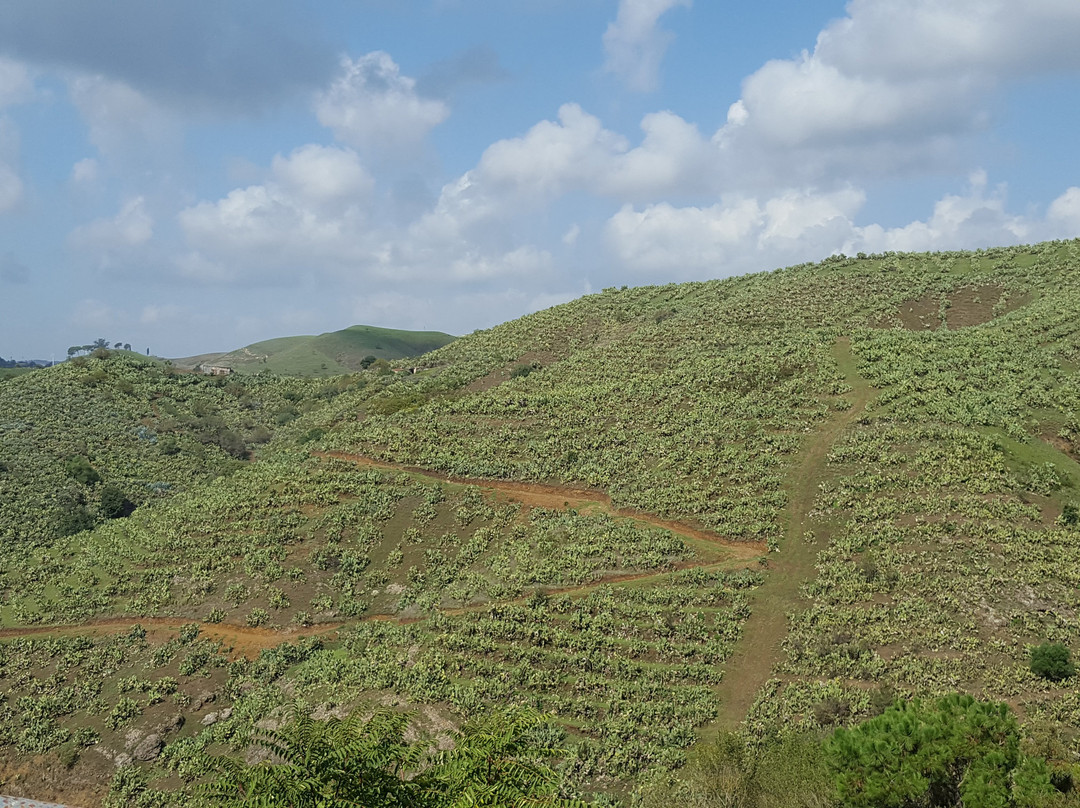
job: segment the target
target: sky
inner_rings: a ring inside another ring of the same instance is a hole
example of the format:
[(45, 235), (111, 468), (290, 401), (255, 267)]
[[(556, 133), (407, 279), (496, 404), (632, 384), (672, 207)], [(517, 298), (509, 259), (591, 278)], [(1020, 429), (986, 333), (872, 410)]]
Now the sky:
[(169, 357), (228, 350), (269, 337), (326, 332), (357, 324), (465, 334), (608, 287), (720, 278), (859, 252), (977, 248), (1080, 236), (1080, 118), (1080, 2), (1073, 0), (575, 0), (65, 0), (5, 0), (0, 6), (0, 357), (63, 359), (68, 347), (103, 338)]

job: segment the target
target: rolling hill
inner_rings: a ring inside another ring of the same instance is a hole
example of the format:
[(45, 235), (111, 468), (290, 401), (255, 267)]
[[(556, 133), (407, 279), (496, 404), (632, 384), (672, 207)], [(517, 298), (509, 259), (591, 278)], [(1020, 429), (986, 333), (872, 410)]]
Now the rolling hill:
[[(1059, 680), (1032, 672), (1031, 649), (1048, 642), (1080, 651), (1080, 241), (968, 252), (844, 257), (723, 281), (608, 290), (458, 339), (415, 360), (419, 373), (395, 375), (380, 367), (325, 381), (264, 376), (208, 379), (114, 358), (37, 371), (0, 386), (0, 496), (4, 562), (0, 579), (0, 778), (56, 761), (34, 788), (41, 798), (135, 794), (148, 805), (183, 805), (217, 754), (244, 752), (256, 726), (277, 726), (298, 702), (325, 715), (367, 703), (411, 710), (414, 731), (438, 734), (496, 705), (521, 704), (554, 716), (563, 790), (612, 803), (688, 804), (681, 767), (690, 757), (718, 777), (783, 739), (823, 738), (882, 714), (896, 700), (965, 694), (1005, 704), (1046, 787), (1071, 775), (1080, 749), (1080, 703), (1072, 676)], [(59, 516), (35, 513), (35, 502), (80, 502), (89, 519), (83, 532), (51, 529)], [(102, 488), (119, 484), (138, 507), (123, 516), (106, 509)], [(102, 479), (91, 480), (71, 457), (84, 457)], [(817, 791), (798, 804), (835, 804)], [(172, 483), (159, 496), (144, 485), (159, 479)], [(179, 449), (163, 460), (165, 436)]]
[(179, 369), (194, 369), (200, 366), (214, 366), (227, 367), (238, 373), (250, 374), (264, 371), (280, 375), (312, 377), (324, 377), (355, 372), (362, 369), (362, 361), (367, 357), (391, 360), (421, 355), (447, 344), (456, 338), (441, 332), (421, 332), (379, 328), (365, 325), (359, 325), (315, 336), (284, 337), (259, 342), (227, 353), (202, 355), (171, 360)]

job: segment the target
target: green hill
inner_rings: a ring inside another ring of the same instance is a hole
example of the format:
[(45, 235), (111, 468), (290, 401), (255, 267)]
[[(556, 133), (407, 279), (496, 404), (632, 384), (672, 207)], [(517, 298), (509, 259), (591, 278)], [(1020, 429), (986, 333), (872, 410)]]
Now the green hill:
[(392, 360), (421, 355), (447, 344), (456, 338), (440, 332), (416, 332), (357, 325), (342, 330), (314, 336), (283, 337), (259, 342), (225, 354), (210, 354), (173, 361), (179, 367), (213, 366), (228, 367), (239, 373), (251, 374), (264, 371), (289, 376), (322, 377), (352, 373), (361, 369), (365, 357)]
[[(1057, 680), (1031, 671), (1031, 648), (1053, 642), (1080, 652), (1080, 515), (1080, 241), (973, 252), (845, 257), (722, 281), (603, 291), (457, 340), (415, 360), (416, 375), (376, 367), (330, 381), (258, 377), (210, 379), (112, 359), (32, 373), (0, 385), (0, 509), (5, 562), (0, 568), (0, 737), (5, 765), (41, 769), (39, 755), (56, 759), (52, 797), (70, 780), (104, 792), (120, 755), (154, 735), (164, 748), (132, 766), (113, 795), (138, 779), (146, 804), (184, 804), (184, 790), (207, 772), (207, 753), (245, 750), (256, 725), (275, 725), (299, 702), (324, 714), (362, 704), (394, 704), (413, 711), (412, 730), (436, 734), (494, 706), (525, 705), (556, 717), (564, 792), (690, 805), (678, 770), (689, 754), (717, 787), (776, 738), (817, 738), (880, 714), (895, 700), (963, 692), (1007, 704), (1019, 720), (1024, 753), (1046, 761), (1062, 784), (1080, 751), (1080, 706), (1073, 677)], [(172, 474), (172, 494), (140, 497), (133, 513), (108, 518), (101, 488), (115, 480), (128, 492)], [(88, 531), (67, 535), (33, 507), (64, 490), (89, 513)], [(239, 436), (244, 463), (201, 437), (209, 424)], [(182, 450), (174, 467), (141, 432), (173, 435)], [(103, 479), (86, 483), (73, 456), (84, 457)]]

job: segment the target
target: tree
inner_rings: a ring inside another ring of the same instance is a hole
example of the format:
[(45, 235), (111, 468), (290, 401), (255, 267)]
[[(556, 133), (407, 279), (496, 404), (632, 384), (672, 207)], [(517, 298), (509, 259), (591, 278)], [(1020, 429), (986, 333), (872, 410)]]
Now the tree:
[(67, 474), (79, 482), (85, 485), (91, 485), (95, 484), (101, 480), (100, 476), (85, 457), (78, 455), (70, 455), (65, 462), (65, 470)]
[(106, 339), (102, 338), (97, 338), (90, 347), (93, 348), (108, 348), (109, 343)]
[(1058, 681), (1073, 676), (1076, 672), (1075, 667), (1071, 660), (1070, 650), (1061, 643), (1044, 643), (1031, 649), (1030, 656), (1030, 670), (1036, 675), (1052, 681)]
[(839, 728), (825, 743), (826, 760), (835, 777), (837, 801), (847, 808), (911, 808), (915, 806), (983, 806), (993, 808), (1028, 805), (1053, 791), (1045, 761), (1022, 759), (1017, 722), (1005, 704), (977, 701), (969, 695), (953, 694), (926, 705), (922, 701), (898, 702), (880, 715), (852, 729)]
[(136, 506), (130, 501), (119, 487), (110, 484), (103, 487), (100, 494), (99, 514), (107, 519), (123, 518), (132, 514)]
[(582, 803), (556, 797), (559, 778), (542, 760), (555, 752), (538, 739), (537, 730), (547, 724), (545, 719), (529, 711), (510, 708), (467, 723), (455, 736), (452, 750), (434, 754), (427, 743), (404, 740), (411, 716), (384, 709), (365, 719), (358, 710), (344, 719), (317, 720), (297, 712), (279, 731), (260, 731), (252, 742), (268, 752), (271, 759), (251, 766), (229, 758), (215, 758), (217, 778), (201, 790), (212, 805), (230, 808), (328, 808), (353, 805), (368, 808), (464, 808), (469, 805), (508, 808), (576, 806)]

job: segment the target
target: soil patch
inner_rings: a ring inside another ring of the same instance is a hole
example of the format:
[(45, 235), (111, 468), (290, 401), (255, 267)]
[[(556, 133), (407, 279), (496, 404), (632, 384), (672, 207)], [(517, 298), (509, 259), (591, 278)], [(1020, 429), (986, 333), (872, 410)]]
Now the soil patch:
[(362, 455), (336, 451), (314, 451), (315, 456), (349, 462), (364, 467), (406, 472), (449, 483), (475, 486), (492, 491), (497, 496), (529, 506), (555, 509), (593, 507), (610, 514), (669, 531), (680, 536), (724, 547), (736, 558), (753, 558), (766, 553), (765, 544), (758, 542), (736, 541), (681, 521), (667, 520), (634, 509), (615, 507), (609, 496), (600, 491), (548, 484), (460, 477), (418, 467), (378, 460)]
[(935, 330), (944, 326), (953, 330), (978, 325), (989, 322), (997, 317), (1020, 308), (1030, 300), (1029, 296), (1009, 292), (1001, 286), (990, 284), (960, 288), (946, 295), (928, 294), (901, 302), (894, 318), (888, 317), (872, 324), (873, 327), (886, 328), (894, 326), (897, 318), (905, 329), (914, 331)]
[(559, 360), (555, 354), (549, 351), (531, 351), (523, 354), (514, 361), (492, 371), (485, 376), (475, 379), (461, 390), (466, 393), (482, 392), (496, 387), (509, 379), (516, 366), (534, 364), (545, 367)]
[(96, 636), (114, 634), (129, 630), (136, 625), (142, 626), (150, 639), (164, 641), (180, 631), (181, 627), (195, 623), (199, 625), (200, 636), (220, 642), (234, 658), (239, 657), (255, 658), (262, 650), (275, 647), (281, 643), (306, 637), (329, 634), (342, 627), (344, 623), (319, 624), (308, 627), (291, 627), (286, 629), (254, 628), (223, 623), (206, 623), (178, 618), (126, 617), (122, 618), (105, 618), (78, 624), (44, 625), (0, 629), (0, 639), (41, 636), (64, 636), (71, 635)]

